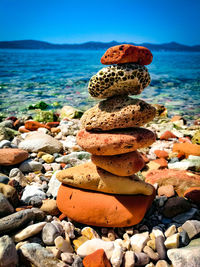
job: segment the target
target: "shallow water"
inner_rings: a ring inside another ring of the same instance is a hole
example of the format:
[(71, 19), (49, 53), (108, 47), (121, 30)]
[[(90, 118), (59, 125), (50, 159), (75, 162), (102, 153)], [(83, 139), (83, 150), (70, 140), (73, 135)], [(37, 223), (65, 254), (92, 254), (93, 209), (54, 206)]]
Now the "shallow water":
[[(86, 109), (94, 104), (94, 100), (90, 98), (87, 89), (87, 85), (90, 77), (96, 73), (100, 68), (105, 67), (100, 63), (100, 59), (105, 50), (21, 50), (1, 50), (0, 52), (0, 98), (1, 106), (0, 111), (9, 115), (13, 115), (19, 113), (26, 113), (29, 105), (34, 104), (41, 100), (51, 104), (55, 102), (59, 102), (61, 106), (65, 105), (69, 105), (77, 107), (81, 109)], [(200, 114), (200, 53), (166, 52), (153, 52), (154, 58), (152, 64), (148, 66), (152, 81), (150, 85), (142, 93), (139, 97), (151, 103), (157, 103), (165, 105), (168, 110), (169, 116), (177, 114), (183, 115), (189, 119), (197, 119)]]

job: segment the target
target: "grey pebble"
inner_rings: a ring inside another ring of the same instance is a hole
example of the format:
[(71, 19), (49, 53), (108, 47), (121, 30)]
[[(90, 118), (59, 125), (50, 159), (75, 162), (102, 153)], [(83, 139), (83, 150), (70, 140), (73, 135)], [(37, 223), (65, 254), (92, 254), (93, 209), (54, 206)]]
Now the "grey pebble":
[(190, 241), (189, 237), (186, 231), (183, 231), (179, 233), (179, 247), (183, 247), (188, 245)]
[(38, 209), (34, 208), (32, 209), (28, 209), (19, 211), (7, 216), (0, 219), (0, 234), (5, 234), (21, 228), (27, 224), (31, 221), (36, 221), (34, 220), (41, 221), (43, 220), (45, 216), (44, 212), (43, 212)]
[(13, 241), (8, 235), (3, 235), (5, 236), (0, 237), (0, 266), (3, 267), (13, 267), (17, 265), (18, 261), (18, 257), (14, 242)]
[(11, 142), (7, 140), (4, 140), (0, 141), (0, 149), (6, 147), (10, 147), (11, 146)]
[(43, 242), (47, 245), (54, 245), (54, 241), (57, 236), (61, 235), (61, 233), (57, 227), (53, 224), (52, 223), (48, 223), (43, 227), (42, 234), (42, 238)]
[(41, 244), (35, 243), (26, 243), (20, 247), (20, 250), (22, 254), (28, 261), (36, 266), (41, 267), (54, 267), (56, 266), (63, 267), (67, 265), (61, 262), (56, 258), (55, 258), (53, 254), (45, 248), (40, 245)]
[(1, 174), (0, 179), (0, 183), (8, 184), (9, 180), (10, 179), (6, 176), (2, 176)]
[(142, 253), (135, 253), (135, 266), (143, 266), (149, 263), (150, 259), (148, 255), (146, 253), (140, 252)]
[(14, 212), (14, 208), (13, 207), (7, 199), (1, 192), (0, 195), (0, 217), (3, 217), (8, 215)]
[(72, 267), (83, 267), (82, 259), (78, 256), (76, 256), (72, 265)]
[(27, 173), (25, 172), (30, 172), (41, 171), (41, 170), (43, 167), (42, 163), (38, 162), (34, 160), (29, 159), (25, 161), (19, 166), (19, 168), (21, 171)]
[(156, 249), (158, 253), (159, 257), (161, 260), (165, 260), (167, 257), (166, 246), (165, 248), (164, 241), (165, 241), (164, 237), (160, 235), (161, 236), (156, 237), (155, 241), (156, 245)]
[(43, 202), (42, 203), (42, 198), (38, 196), (34, 196), (30, 198), (28, 202), (28, 205), (32, 205), (34, 207), (40, 207), (41, 206)]

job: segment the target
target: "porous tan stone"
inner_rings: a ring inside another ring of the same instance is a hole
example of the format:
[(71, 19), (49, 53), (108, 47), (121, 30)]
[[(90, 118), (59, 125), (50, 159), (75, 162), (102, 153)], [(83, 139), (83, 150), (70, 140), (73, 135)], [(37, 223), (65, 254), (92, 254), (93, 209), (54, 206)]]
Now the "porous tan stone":
[(89, 80), (88, 90), (91, 96), (100, 99), (111, 97), (115, 95), (136, 95), (141, 93), (145, 87), (149, 86), (150, 80), (150, 76), (146, 67), (135, 64), (125, 64), (118, 66), (112, 66), (106, 67), (102, 69)]
[(94, 164), (92, 162), (88, 162), (71, 168), (66, 169), (61, 171), (56, 174), (56, 178), (61, 182), (68, 185), (75, 187), (80, 188), (97, 191), (106, 193), (115, 194), (138, 194), (151, 195), (154, 190), (153, 186), (144, 182), (135, 176), (130, 176), (126, 177), (114, 175), (104, 170), (99, 168)]
[(116, 155), (131, 152), (141, 148), (150, 146), (156, 139), (155, 134), (151, 131), (144, 128), (140, 128), (136, 127), (138, 128), (120, 129), (107, 132), (90, 132), (83, 129), (78, 132), (76, 137), (78, 145), (82, 147), (85, 150), (95, 155)]
[(99, 167), (113, 174), (120, 176), (129, 176), (134, 174), (140, 170), (144, 167), (145, 163), (142, 156), (141, 156), (139, 152), (135, 151), (132, 152), (118, 155), (110, 156), (102, 156), (92, 155), (91, 158), (92, 162)]
[(119, 128), (139, 127), (143, 125), (150, 121), (155, 117), (156, 113), (156, 109), (152, 106), (144, 101), (139, 99), (134, 99), (124, 95), (122, 96), (115, 96), (111, 98), (102, 101), (93, 107), (87, 110), (83, 115), (81, 119), (81, 126), (87, 130), (107, 131)]

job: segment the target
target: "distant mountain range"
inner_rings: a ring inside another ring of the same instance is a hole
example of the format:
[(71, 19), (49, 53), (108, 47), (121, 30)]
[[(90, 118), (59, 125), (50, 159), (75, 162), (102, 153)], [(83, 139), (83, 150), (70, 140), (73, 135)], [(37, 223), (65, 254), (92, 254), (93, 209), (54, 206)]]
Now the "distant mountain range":
[[(94, 49), (92, 50), (99, 49), (106, 49), (112, 46), (123, 44), (115, 41), (105, 43), (103, 42), (89, 42), (78, 44), (55, 44), (47, 42), (42, 41), (30, 40), (20, 40), (18, 41), (0, 41), (0, 48), (3, 49)], [(144, 46), (150, 49), (150, 50), (163, 51), (182, 51), (195, 52), (199, 52), (200, 50), (200, 45), (190, 46), (184, 45), (174, 42), (169, 42), (171, 43), (158, 44), (154, 44), (148, 43), (136, 44), (139, 45)], [(128, 43), (131, 44), (135, 44), (133, 43)], [(125, 43), (127, 42), (122, 42)]]

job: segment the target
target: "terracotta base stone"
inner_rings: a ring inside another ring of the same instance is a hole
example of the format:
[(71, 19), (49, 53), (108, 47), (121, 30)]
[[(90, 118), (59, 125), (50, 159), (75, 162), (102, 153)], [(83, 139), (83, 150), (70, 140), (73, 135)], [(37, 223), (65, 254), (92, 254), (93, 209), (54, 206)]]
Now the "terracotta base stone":
[(136, 46), (128, 44), (124, 44), (115, 46), (109, 48), (102, 57), (101, 59), (101, 63), (106, 65), (115, 64), (127, 63), (132, 62), (137, 63), (143, 65), (147, 65), (151, 63), (153, 58), (153, 56), (149, 49), (145, 47), (140, 46)]
[(166, 185), (173, 185), (175, 189), (179, 196), (184, 196), (184, 193), (188, 188), (193, 187), (200, 186), (200, 176), (194, 174), (190, 172), (179, 170), (164, 169), (162, 170), (154, 170), (150, 171), (147, 173), (145, 182), (152, 184), (158, 183), (159, 186)]
[(107, 171), (116, 175), (123, 176), (129, 176), (134, 174), (140, 170), (144, 167), (145, 163), (142, 157), (139, 152), (135, 151), (129, 153), (111, 156), (102, 156), (92, 155), (91, 159), (94, 164), (103, 169)]
[(27, 151), (21, 149), (13, 148), (2, 148), (4, 149), (0, 149), (0, 165), (7, 166), (14, 165), (22, 162), (27, 159), (29, 155)]
[(84, 129), (80, 130), (77, 134), (77, 142), (83, 149), (92, 154), (97, 155), (115, 155), (122, 154), (134, 151), (140, 148), (146, 147), (150, 146), (154, 141), (155, 143), (156, 138), (155, 134), (151, 131), (147, 129), (143, 128), (131, 128), (127, 129), (120, 129), (107, 132), (89, 132)]
[(102, 227), (126, 227), (137, 224), (142, 220), (147, 210), (150, 206), (155, 196), (155, 190), (151, 196), (134, 195), (136, 196), (116, 195), (110, 195), (102, 193), (71, 188), (65, 185), (61, 185), (58, 191), (57, 200), (57, 205), (59, 209), (62, 213), (66, 215), (70, 218), (78, 222), (90, 225)]

